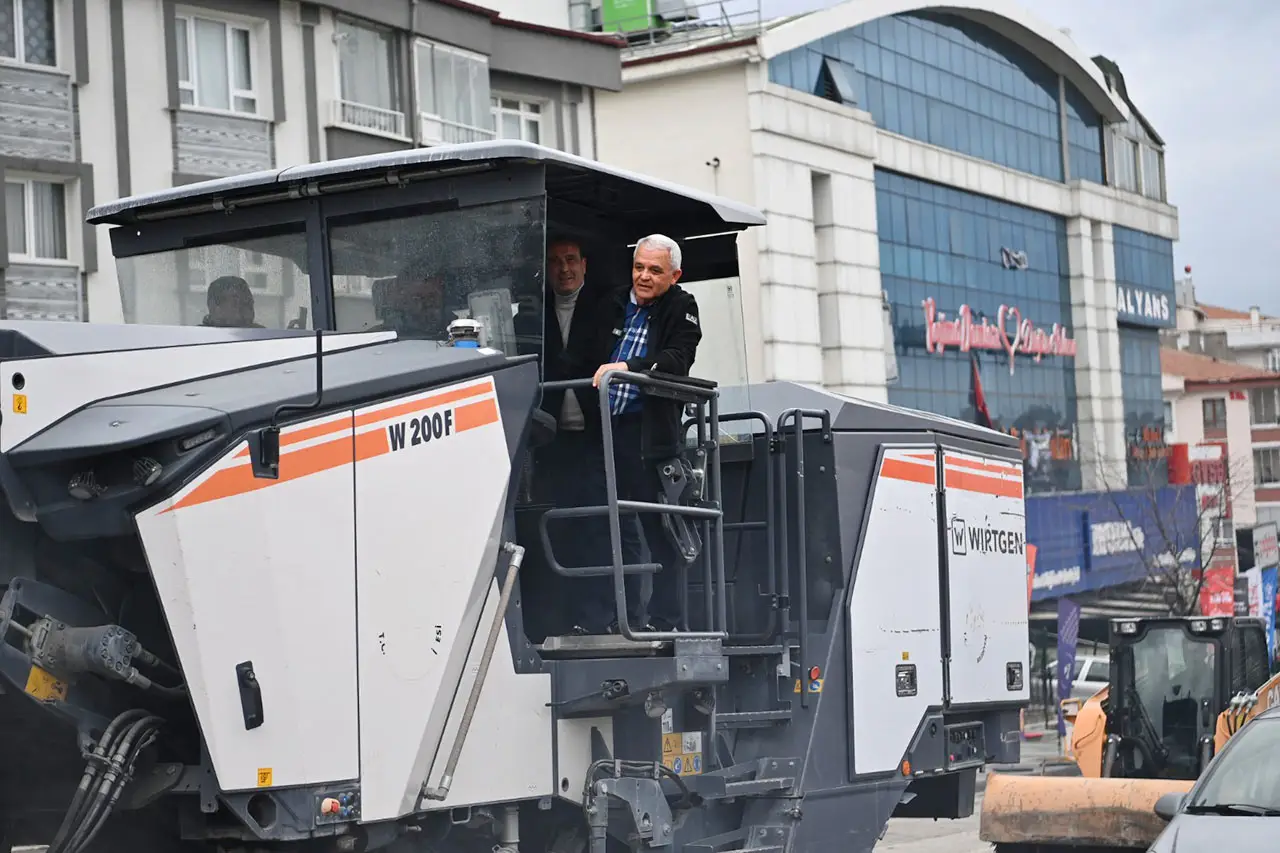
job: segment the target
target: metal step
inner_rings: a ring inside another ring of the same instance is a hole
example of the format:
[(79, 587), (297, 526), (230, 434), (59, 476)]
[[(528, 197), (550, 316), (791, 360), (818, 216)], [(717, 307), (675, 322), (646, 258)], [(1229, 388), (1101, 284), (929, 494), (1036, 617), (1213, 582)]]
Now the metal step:
[(723, 728), (761, 728), (788, 722), (792, 719), (792, 711), (788, 709), (774, 709), (776, 710), (720, 713), (716, 714), (716, 726)]
[(564, 658), (651, 657), (670, 652), (673, 644), (669, 641), (633, 641), (619, 635), (548, 636), (541, 645), (534, 647), (546, 657)]
[(727, 656), (750, 657), (763, 657), (778, 656), (782, 654), (785, 648), (781, 645), (737, 645), (733, 646), (724, 646), (723, 653)]

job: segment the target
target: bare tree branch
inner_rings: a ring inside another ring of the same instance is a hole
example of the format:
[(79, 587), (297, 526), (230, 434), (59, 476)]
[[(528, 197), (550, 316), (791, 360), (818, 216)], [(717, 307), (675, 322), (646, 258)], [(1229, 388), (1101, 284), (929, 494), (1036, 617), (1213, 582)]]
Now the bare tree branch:
[[(1218, 548), (1234, 547), (1234, 535), (1230, 519), (1236, 503), (1253, 489), (1252, 462), (1248, 456), (1228, 457), (1217, 465), (1195, 464), (1190, 485), (1166, 486), (1167, 459), (1127, 460), (1123, 461), (1093, 459), (1094, 469), (1116, 517), (1123, 523), (1132, 552), (1142, 562), (1147, 581), (1161, 593), (1171, 615), (1182, 616), (1199, 614), (1201, 596), (1206, 580), (1206, 573)], [(1194, 511), (1187, 506), (1193, 501)]]

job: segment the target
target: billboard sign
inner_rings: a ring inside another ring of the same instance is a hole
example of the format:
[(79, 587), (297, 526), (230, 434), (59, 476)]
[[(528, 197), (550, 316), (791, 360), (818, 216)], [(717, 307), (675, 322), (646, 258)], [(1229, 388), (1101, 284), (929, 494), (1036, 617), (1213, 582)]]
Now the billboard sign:
[(1034, 601), (1047, 600), (1141, 580), (1165, 568), (1198, 566), (1198, 517), (1194, 487), (1174, 487), (1126, 492), (1032, 496), (1027, 499), (1027, 541), (1037, 547), (1032, 596)]

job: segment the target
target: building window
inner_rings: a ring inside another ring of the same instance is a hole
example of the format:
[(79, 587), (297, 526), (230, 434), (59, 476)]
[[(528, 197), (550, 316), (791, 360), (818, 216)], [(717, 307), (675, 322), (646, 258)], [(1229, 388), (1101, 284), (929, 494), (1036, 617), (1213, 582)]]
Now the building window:
[(256, 39), (254, 31), (248, 26), (197, 16), (179, 16), (175, 19), (179, 93), (181, 105), (251, 114), (257, 114), (256, 75)]
[(1158, 201), (1165, 201), (1164, 160), (1163, 147), (1153, 139), (1136, 115), (1131, 115), (1126, 123), (1113, 126), (1109, 133), (1110, 145), (1111, 184), (1121, 190), (1137, 193)]
[(1280, 484), (1280, 446), (1254, 449), (1254, 470), (1256, 486), (1274, 486)]
[(1250, 390), (1250, 402), (1251, 424), (1256, 425), (1269, 425), (1280, 424), (1280, 388), (1256, 388)]
[(54, 0), (0, 0), (0, 57), (31, 65), (56, 66), (56, 21)]
[(65, 184), (41, 180), (7, 179), (5, 183), (5, 205), (9, 260), (20, 262), (68, 261), (66, 202)]
[(1227, 427), (1225, 401), (1222, 397), (1221, 398), (1207, 399), (1202, 402), (1203, 416), (1203, 426), (1205, 431), (1225, 431)]
[(1280, 372), (1280, 348), (1269, 350), (1266, 355), (1265, 366), (1268, 371), (1276, 372)]
[(503, 97), (493, 97), (491, 103), (495, 128), (499, 138), (520, 140), (541, 145), (543, 112), (541, 104), (516, 100)]
[(771, 83), (845, 103), (856, 101), (884, 130), (1054, 181), (1064, 180), (1063, 123), (1065, 118), (1072, 179), (1103, 181), (1102, 122), (1097, 112), (1068, 82), (1066, 104), (1059, 99), (1059, 75), (1029, 52), (993, 30), (971, 21), (941, 12), (920, 12), (879, 18), (770, 58), (767, 72)]
[(1174, 410), (1172, 402), (1164, 400), (1163, 405), (1164, 433), (1166, 443), (1172, 443), (1175, 435), (1174, 418)]
[(490, 107), (489, 69), (487, 56), (435, 43), (419, 40), (415, 45), (415, 72), (417, 77), (420, 141), (425, 144), (449, 144), (470, 142), (494, 138), (493, 119)]
[(402, 107), (395, 35), (390, 31), (338, 19), (335, 36), (338, 48), (339, 97), (335, 103), (335, 123), (398, 137), (406, 137), (405, 118)]

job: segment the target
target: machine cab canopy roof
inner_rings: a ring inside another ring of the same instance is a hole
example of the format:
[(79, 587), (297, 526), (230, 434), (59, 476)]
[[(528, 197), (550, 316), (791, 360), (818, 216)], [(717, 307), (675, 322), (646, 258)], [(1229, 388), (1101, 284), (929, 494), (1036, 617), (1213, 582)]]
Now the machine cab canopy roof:
[(403, 336), (440, 340), (450, 320), (466, 317), (485, 321), (489, 344), (513, 356), (540, 351), (548, 243), (562, 237), (574, 241), (588, 261), (585, 286), (610, 289), (629, 283), (630, 247), (647, 234), (662, 233), (681, 243), (683, 282), (731, 279), (738, 275), (736, 232), (766, 222), (763, 214), (749, 206), (536, 145), (515, 141), (495, 141), (414, 150), (296, 166), (191, 184), (101, 205), (88, 212), (89, 223), (112, 225), (111, 241), (119, 275), (123, 318), (126, 323), (273, 329), (392, 330)]

